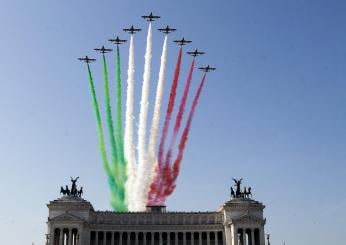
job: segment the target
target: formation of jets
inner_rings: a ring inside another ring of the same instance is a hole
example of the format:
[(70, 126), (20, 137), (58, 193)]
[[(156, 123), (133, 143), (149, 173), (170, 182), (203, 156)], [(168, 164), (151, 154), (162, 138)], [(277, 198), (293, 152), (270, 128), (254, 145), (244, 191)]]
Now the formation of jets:
[(181, 40), (174, 40), (174, 42), (181, 46), (191, 43), (193, 41), (185, 40), (184, 36)]
[(217, 69), (213, 67), (210, 67), (209, 65), (205, 67), (199, 67), (199, 69), (205, 72), (213, 71)]
[(136, 34), (134, 33), (138, 32), (142, 30), (139, 28), (134, 28), (133, 25), (129, 28), (125, 28), (122, 30), (131, 34)]
[(112, 51), (112, 49), (107, 49), (103, 46), (100, 48), (95, 48), (94, 50), (99, 52), (103, 54), (107, 53)]
[(151, 22), (160, 18), (160, 16), (156, 16), (152, 14), (152, 12), (148, 15), (141, 16), (141, 17), (150, 22)]
[[(154, 16), (152, 12), (148, 15), (146, 15), (140, 16), (144, 19), (150, 22), (154, 21), (160, 18), (160, 16), (155, 15)], [(139, 28), (135, 28), (132, 24), (130, 28), (125, 28), (122, 30), (131, 34), (134, 34), (143, 30)], [(168, 26), (158, 29), (161, 33), (168, 34), (177, 30)], [(121, 39), (118, 36), (114, 39), (107, 40), (117, 45), (123, 44), (127, 42), (127, 40)], [(184, 37), (180, 40), (174, 40), (175, 43), (181, 46), (183, 46), (187, 44), (190, 44), (192, 41), (187, 40), (186, 41)], [(198, 49), (193, 50), (195, 51), (190, 51), (186, 53), (194, 57), (205, 54), (206, 53), (198, 51)], [(87, 56), (83, 57), (85, 58), (78, 58), (79, 60), (84, 62), (88, 64), (89, 63), (96, 61), (96, 59), (90, 58)], [(113, 49), (107, 49), (103, 46), (100, 48), (93, 49), (103, 54), (113, 51), (111, 50)], [(217, 68), (211, 67), (209, 65), (205, 67), (199, 67), (199, 69), (205, 72), (208, 72), (213, 71)]]
[(188, 52), (186, 53), (194, 57), (198, 57), (197, 56), (205, 54), (206, 53), (198, 51), (198, 49), (194, 49), (196, 50)]
[(171, 29), (168, 25), (164, 28), (157, 29), (159, 30), (159, 31), (164, 33), (167, 34), (168, 34), (172, 32), (176, 31), (176, 29), (172, 28)]
[(107, 40), (117, 45), (119, 45), (127, 42), (127, 40), (120, 39), (118, 36), (114, 39), (111, 39)]
[(87, 56), (84, 57), (86, 58), (78, 58), (78, 60), (82, 61), (88, 64), (89, 63), (96, 61), (96, 59), (90, 58)]

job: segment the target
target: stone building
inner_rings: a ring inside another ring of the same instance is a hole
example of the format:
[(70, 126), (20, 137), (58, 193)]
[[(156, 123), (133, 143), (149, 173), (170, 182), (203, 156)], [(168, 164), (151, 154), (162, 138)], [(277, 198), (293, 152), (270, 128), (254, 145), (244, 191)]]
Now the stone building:
[(238, 181), (237, 192), (232, 191), (231, 198), (216, 211), (208, 212), (168, 212), (164, 206), (148, 206), (146, 212), (125, 212), (95, 211), (91, 203), (83, 199), (77, 194), (69, 194), (51, 202), (47, 205), (49, 210), (47, 241), (46, 245), (265, 245), (264, 229), (265, 221), (263, 214), (264, 205), (250, 198), (250, 188), (249, 193), (240, 192), (240, 184)]

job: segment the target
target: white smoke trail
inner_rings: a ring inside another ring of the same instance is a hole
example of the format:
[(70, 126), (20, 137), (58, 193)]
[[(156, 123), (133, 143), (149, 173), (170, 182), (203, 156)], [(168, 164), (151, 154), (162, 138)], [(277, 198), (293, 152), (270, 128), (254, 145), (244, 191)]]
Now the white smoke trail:
[(136, 167), (135, 150), (133, 142), (133, 118), (134, 90), (134, 47), (133, 36), (132, 34), (130, 39), (129, 56), (128, 70), (127, 89), (126, 110), (125, 121), (124, 144), (124, 151), (127, 162), (127, 171), (126, 194), (126, 199), (128, 206), (128, 211), (134, 211), (134, 204), (135, 200), (134, 191), (134, 185), (136, 177)]
[[(168, 38), (166, 34), (165, 36), (162, 51), (160, 67), (158, 82), (156, 91), (156, 95), (153, 115), (151, 128), (150, 133), (148, 149), (148, 156), (145, 177), (146, 177), (143, 184), (143, 193), (148, 193), (149, 191), (150, 185), (153, 179), (155, 173), (156, 161), (157, 160), (155, 156), (156, 154), (156, 148), (158, 136), (160, 117), (160, 113), (163, 95), (164, 87), (165, 76), (167, 56), (167, 44)], [(144, 205), (144, 209), (148, 198), (146, 197)]]
[(138, 169), (137, 176), (135, 184), (135, 192), (136, 198), (135, 207), (136, 211), (144, 211), (143, 206), (144, 201), (146, 204), (147, 193), (143, 193), (143, 183), (145, 178), (146, 170), (146, 158), (147, 160), (146, 151), (146, 139), (147, 121), (148, 111), (149, 101), (148, 103), (149, 95), (150, 79), (151, 67), (152, 45), (152, 32), (151, 23), (149, 23), (145, 56), (145, 63), (144, 68), (142, 88), (142, 92), (140, 106), (139, 122), (138, 133), (138, 144), (137, 148), (138, 152)]

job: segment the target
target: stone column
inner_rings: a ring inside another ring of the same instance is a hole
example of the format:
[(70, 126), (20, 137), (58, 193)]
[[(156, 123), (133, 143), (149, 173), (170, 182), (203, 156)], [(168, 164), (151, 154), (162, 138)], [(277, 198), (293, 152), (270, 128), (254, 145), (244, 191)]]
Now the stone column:
[(238, 238), (237, 237), (236, 229), (235, 225), (230, 225), (226, 224), (224, 228), (224, 234), (223, 241), (223, 245), (227, 244), (228, 245), (236, 245), (238, 244), (237, 241)]
[(217, 245), (218, 245), (218, 232), (216, 232), (218, 231), (214, 232), (214, 238), (215, 236), (214, 244)]
[(160, 245), (164, 244), (161, 242), (163, 241), (162, 238), (162, 232), (159, 232), (159, 245)]
[(259, 244), (261, 245), (265, 245), (265, 237), (264, 230), (263, 226), (260, 230), (259, 228), (259, 234), (260, 232), (259, 237), (260, 239)]
[(112, 230), (111, 235), (111, 245), (114, 245), (114, 233)]
[(207, 245), (210, 245), (210, 232), (207, 232)]
[(170, 232), (167, 231), (167, 245), (170, 245)]
[(156, 232), (151, 232), (151, 245), (155, 245), (154, 244), (155, 235), (154, 237), (155, 233)]
[(183, 245), (186, 245), (186, 232), (183, 232)]
[(103, 241), (103, 245), (106, 245), (107, 236), (107, 232), (105, 231), (103, 231), (103, 236), (104, 240)]
[(191, 245), (194, 245), (194, 232), (191, 232)]
[(199, 232), (199, 239), (198, 244), (201, 245), (202, 245), (202, 232)]
[(138, 245), (138, 232), (135, 232), (135, 245)]
[(244, 227), (242, 234), (243, 238), (242, 236), (243, 239), (242, 240), (242, 245), (246, 245), (246, 230)]
[(122, 245), (122, 240), (123, 232), (119, 232), (119, 245)]
[(72, 229), (69, 229), (68, 232), (68, 245), (72, 245)]
[(63, 237), (64, 239), (63, 234), (63, 229), (60, 229), (59, 241), (59, 245), (63, 245)]
[(175, 232), (175, 245), (178, 245), (178, 232)]
[(254, 229), (251, 229), (251, 245), (255, 245), (255, 238)]
[(127, 232), (128, 236), (127, 237), (127, 245), (130, 245), (130, 240), (131, 232)]
[(147, 232), (143, 232), (143, 245), (146, 245), (146, 241), (147, 237), (146, 238)]
[(95, 245), (98, 245), (98, 239), (99, 241), (98, 237), (99, 233), (98, 231), (95, 231), (96, 235), (95, 233)]

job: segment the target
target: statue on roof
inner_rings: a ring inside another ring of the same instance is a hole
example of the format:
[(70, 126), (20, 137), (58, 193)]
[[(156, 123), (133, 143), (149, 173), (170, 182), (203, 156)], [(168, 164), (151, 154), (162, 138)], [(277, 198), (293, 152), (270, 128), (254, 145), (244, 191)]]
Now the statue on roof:
[(234, 190), (232, 186), (231, 189), (231, 198), (236, 198), (251, 199), (252, 196), (251, 187), (245, 187), (244, 186), (243, 191), (241, 186), (243, 178), (242, 178), (238, 180), (233, 178), (232, 180), (234, 181), (235, 191)]
[(71, 177), (71, 181), (72, 185), (70, 190), (67, 184), (64, 189), (62, 186), (60, 189), (60, 194), (64, 195), (62, 196), (66, 196), (81, 197), (83, 194), (83, 187), (80, 187), (79, 191), (76, 183), (79, 178), (80, 177), (75, 178), (75, 179)]

